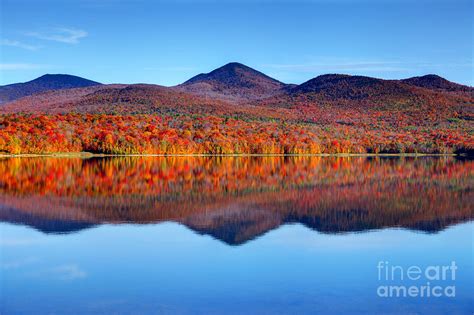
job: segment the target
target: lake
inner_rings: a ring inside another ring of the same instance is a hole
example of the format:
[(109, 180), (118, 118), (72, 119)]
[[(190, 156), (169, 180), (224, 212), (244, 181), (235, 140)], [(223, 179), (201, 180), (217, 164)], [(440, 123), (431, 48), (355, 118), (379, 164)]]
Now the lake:
[(0, 159), (0, 212), (1, 314), (382, 314), (473, 314), (473, 248), (474, 160), (451, 157), (113, 157), (83, 158), (24, 157)]

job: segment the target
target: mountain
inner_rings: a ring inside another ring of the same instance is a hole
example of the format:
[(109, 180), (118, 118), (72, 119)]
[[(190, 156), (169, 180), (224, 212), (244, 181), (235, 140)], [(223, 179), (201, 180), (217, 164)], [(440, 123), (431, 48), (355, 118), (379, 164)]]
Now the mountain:
[[(58, 89), (39, 93), (8, 102), (0, 107), (0, 112), (6, 113), (13, 112), (64, 113), (70, 112), (143, 114), (158, 113), (229, 115), (250, 118), (273, 118), (311, 122), (327, 123), (362, 119), (361, 113), (355, 114), (354, 110), (361, 111), (373, 110), (409, 114), (416, 122), (421, 117), (430, 117), (436, 120), (455, 117), (465, 120), (470, 120), (474, 118), (472, 88), (453, 83), (437, 76), (430, 75), (402, 80), (387, 80), (363, 76), (339, 74), (331, 74), (321, 75), (299, 85), (284, 84), (240, 63), (229, 63), (209, 73), (198, 75), (175, 87), (167, 87), (149, 84), (106, 85), (76, 77), (65, 75), (46, 75), (30, 82), (1, 87), (0, 93), (12, 95), (11, 90), (17, 90), (16, 96), (30, 94), (39, 87)], [(66, 88), (80, 84), (88, 86), (72, 89)], [(340, 115), (346, 115), (348, 119), (342, 119)]]
[(46, 91), (52, 90), (76, 88), (100, 85), (100, 83), (82, 78), (77, 76), (62, 74), (46, 74), (26, 83), (17, 83), (8, 85), (0, 86), (0, 104), (12, 101), (22, 97)]
[(190, 114), (235, 115), (251, 117), (267, 117), (279, 118), (287, 117), (291, 119), (292, 115), (285, 109), (280, 109), (263, 108), (250, 105), (238, 107), (226, 101), (215, 98), (210, 98), (163, 86), (148, 84), (133, 84), (129, 85), (119, 84), (99, 85), (89, 87), (48, 91), (24, 97), (0, 106), (0, 113), (28, 112), (35, 113), (66, 113), (70, 112), (85, 113), (126, 114)]
[[(334, 108), (349, 110), (383, 110), (391, 112), (402, 111), (409, 111), (418, 115), (423, 112), (432, 114), (438, 117), (458, 116), (471, 117), (472, 107), (474, 100), (472, 93), (462, 91), (452, 92), (447, 90), (424, 87), (416, 85), (413, 80), (388, 80), (364, 76), (340, 74), (324, 74), (316, 77), (296, 86), (286, 88), (285, 93), (264, 99), (257, 100), (253, 103), (260, 106), (269, 106), (275, 108), (283, 107), (294, 110), (305, 111), (304, 115), (311, 121), (332, 110), (335, 115)], [(472, 88), (458, 85), (467, 91)]]
[(4, 105), (0, 108), (1, 111), (12, 112), (20, 111), (25, 112), (52, 113), (76, 112), (105, 113), (116, 113), (120, 112), (133, 113), (150, 113), (158, 111), (161, 108), (178, 111), (189, 106), (194, 106), (194, 110), (198, 110), (198, 105), (205, 105), (212, 109), (220, 101), (204, 100), (197, 96), (191, 95), (158, 85), (142, 84), (122, 85), (124, 84), (112, 84), (110, 85), (99, 85), (73, 89), (53, 90), (39, 93), (16, 100)]
[[(420, 204), (412, 205), (420, 200), (418, 191), (413, 189), (413, 183), (399, 183), (400, 188), (394, 189), (393, 184), (382, 184), (377, 180), (363, 186), (364, 191), (357, 185), (349, 185), (332, 184), (328, 187), (310, 187), (299, 190), (290, 189), (273, 192), (257, 192), (251, 190), (243, 194), (229, 196), (222, 193), (217, 194), (210, 200), (199, 198), (178, 200), (166, 194), (166, 199), (152, 195), (147, 197), (139, 194), (132, 197), (121, 194), (118, 198), (98, 196), (76, 197), (51, 195), (46, 197), (28, 193), (21, 195), (0, 194), (0, 222), (5, 222), (30, 226), (44, 233), (72, 233), (100, 225), (109, 224), (155, 224), (163, 222), (173, 222), (181, 224), (202, 235), (209, 235), (229, 245), (240, 245), (252, 240), (286, 224), (301, 224), (317, 232), (333, 234), (348, 232), (358, 232), (393, 227), (425, 232), (439, 232), (452, 225), (472, 220), (472, 214), (469, 207), (469, 193), (460, 197), (453, 192), (442, 190), (441, 196), (429, 194), (437, 188), (429, 188), (423, 193), (424, 201)], [(395, 202), (399, 195), (405, 197), (404, 202), (400, 203)], [(375, 190), (380, 196), (372, 195)]]
[(328, 74), (318, 76), (295, 87), (289, 90), (291, 95), (307, 94), (312, 93), (321, 95), (328, 99), (334, 100), (339, 99), (359, 100), (382, 95), (408, 97), (412, 95), (412, 91), (409, 86), (398, 81), (392, 80), (385, 80), (376, 78), (361, 76), (338, 74)]
[(447, 80), (437, 75), (429, 74), (430, 75), (419, 76), (401, 80), (403, 82), (411, 85), (429, 89), (433, 90), (450, 91), (472, 92), (474, 88), (463, 85), (458, 84)]
[[(336, 74), (322, 75), (297, 86), (281, 83), (241, 64), (231, 63), (207, 74), (199, 75), (176, 87), (167, 87), (149, 84), (133, 84), (97, 85), (77, 88), (46, 91), (14, 100), (0, 106), (0, 152), (12, 153), (64, 152), (66, 148), (75, 152), (86, 151), (100, 153), (139, 153), (172, 154), (176, 152), (217, 154), (228, 153), (250, 154), (311, 153), (448, 153), (471, 154), (474, 150), (471, 132), (474, 119), (474, 94), (469, 92), (422, 87), (399, 80), (385, 80), (371, 77)], [(61, 115), (55, 115), (56, 131), (37, 138), (49, 123), (41, 114), (60, 114), (76, 113), (80, 115), (67, 115), (66, 122)], [(102, 125), (98, 126), (84, 113), (113, 115), (107, 119), (101, 115)], [(116, 144), (104, 143), (104, 134), (112, 131)], [(177, 134), (168, 141), (162, 129), (176, 130)], [(143, 125), (152, 122), (156, 127), (152, 133), (143, 131)], [(13, 113), (36, 113), (40, 122), (36, 122), (27, 115), (17, 115)], [(129, 128), (116, 130), (113, 126), (122, 125), (124, 121), (130, 121)], [(70, 135), (62, 142), (55, 141), (57, 133)], [(94, 131), (83, 134), (81, 128)]]
[(195, 94), (211, 97), (235, 101), (259, 99), (275, 95), (281, 92), (287, 85), (260, 72), (240, 63), (233, 62), (225, 65), (208, 73), (202, 73), (190, 79), (177, 87), (178, 89)]

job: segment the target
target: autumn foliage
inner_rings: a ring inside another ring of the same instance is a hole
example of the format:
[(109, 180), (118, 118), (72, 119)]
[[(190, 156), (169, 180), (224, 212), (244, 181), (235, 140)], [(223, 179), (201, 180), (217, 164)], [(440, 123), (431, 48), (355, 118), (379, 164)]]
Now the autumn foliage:
[(7, 114), (0, 116), (0, 152), (12, 154), (35, 154), (65, 152), (86, 152), (111, 154), (305, 154), (364, 153), (441, 153), (470, 152), (474, 147), (474, 138), (470, 125), (462, 121), (447, 121), (428, 126), (401, 123), (397, 118), (386, 119), (376, 112), (351, 117), (348, 113), (339, 112), (336, 120), (326, 115), (317, 123), (298, 120), (268, 119), (249, 119), (219, 115), (164, 114), (158, 115), (149, 114), (125, 115), (76, 113), (62, 114)]

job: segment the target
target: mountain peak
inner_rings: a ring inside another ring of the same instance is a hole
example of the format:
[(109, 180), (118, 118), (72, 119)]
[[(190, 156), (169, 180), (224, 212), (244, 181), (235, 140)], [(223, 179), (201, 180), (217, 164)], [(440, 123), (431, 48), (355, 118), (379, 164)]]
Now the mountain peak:
[(251, 68), (241, 63), (237, 62), (230, 62), (221, 67), (219, 68), (246, 68), (251, 69)]
[(79, 78), (79, 77), (73, 75), (65, 74), (55, 74), (47, 73), (33, 80), (49, 79), (58, 78), (76, 77)]
[(182, 84), (184, 85), (195, 82), (208, 81), (218, 81), (224, 83), (230, 83), (240, 81), (241, 83), (245, 81), (250, 81), (256, 77), (281, 84), (278, 80), (272, 78), (252, 68), (241, 63), (235, 62), (230, 62), (208, 73), (202, 73), (193, 77), (187, 81)]
[(96, 85), (100, 84), (100, 83), (93, 81), (77, 76), (66, 74), (49, 74), (49, 73), (41, 76), (33, 80), (29, 81), (30, 82), (58, 82), (58, 84), (65, 84), (69, 82), (70, 82), (76, 83), (82, 86)]
[(388, 80), (358, 75), (336, 74), (321, 75), (303, 83), (289, 90), (290, 95), (300, 97), (310, 102), (318, 102), (328, 104), (341, 104), (345, 102), (350, 102), (353, 104), (359, 104), (363, 105), (368, 103), (373, 104), (382, 105), (414, 97), (412, 91), (413, 88), (396, 80)]
[(426, 75), (420, 76), (417, 78), (432, 79), (438, 80), (440, 79), (444, 80), (448, 81), (447, 80), (440, 76), (435, 74), (428, 74)]
[(345, 94), (343, 93), (351, 94), (353, 90), (377, 84), (384, 82), (384, 80), (365, 76), (342, 74), (324, 74), (309, 80), (299, 85), (292, 89), (292, 93), (316, 93), (330, 91)]
[(76, 76), (64, 74), (46, 74), (27, 82), (0, 86), (0, 104), (18, 99), (19, 98), (37, 93), (53, 90), (86, 87), (100, 85), (100, 83)]
[(401, 81), (408, 84), (420, 87), (434, 90), (453, 91), (468, 91), (472, 90), (472, 88), (452, 82), (440, 76), (433, 74), (428, 74), (426, 75), (413, 77), (402, 80)]
[[(227, 71), (235, 71), (240, 70), (244, 71), (255, 72), (265, 76), (264, 74), (244, 64), (237, 62), (230, 62), (212, 71), (211, 74), (212, 72)], [(274, 79), (273, 79), (273, 80), (277, 81)]]
[(244, 99), (257, 99), (274, 95), (282, 90), (285, 84), (241, 63), (235, 62), (231, 62), (208, 73), (202, 73), (192, 78), (180, 85), (180, 89), (197, 94), (218, 97), (225, 99), (237, 100)]

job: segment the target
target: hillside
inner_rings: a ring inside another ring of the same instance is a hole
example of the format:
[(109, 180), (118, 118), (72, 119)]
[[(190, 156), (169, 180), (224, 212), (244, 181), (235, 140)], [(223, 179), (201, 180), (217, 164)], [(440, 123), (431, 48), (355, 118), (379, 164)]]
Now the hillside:
[[(274, 98), (278, 103), (279, 99), (287, 101), (289, 96), (295, 102), (302, 102), (311, 103), (315, 105), (331, 105), (336, 106), (341, 105), (347, 108), (361, 106), (375, 108), (373, 107), (395, 110), (402, 108), (418, 107), (423, 104), (433, 104), (442, 102), (454, 106), (472, 100), (471, 95), (463, 93), (457, 95), (440, 90), (421, 87), (404, 80), (387, 80), (362, 76), (334, 74), (326, 74), (314, 78), (290, 89), (285, 96)], [(459, 85), (466, 90), (471, 88)]]
[(255, 105), (277, 108), (285, 108), (296, 112), (308, 122), (323, 123), (329, 123), (337, 121), (344, 121), (351, 124), (363, 121), (365, 115), (376, 114), (377, 120), (394, 122), (400, 127), (405, 124), (414, 124), (432, 126), (448, 119), (474, 120), (474, 96), (466, 91), (473, 88), (459, 85), (465, 90), (459, 91), (447, 91), (420, 87), (402, 80), (386, 80), (370, 77), (335, 74), (328, 74), (316, 77), (297, 86), (288, 89), (287, 93), (254, 102)]
[(53, 90), (67, 89), (100, 85), (100, 83), (76, 76), (63, 74), (45, 74), (45, 75), (30, 81), (23, 83), (17, 83), (8, 85), (0, 86), (0, 104), (15, 100), (25, 96), (27, 96), (46, 91)]
[[(177, 153), (190, 154), (257, 154), (382, 153), (472, 153), (474, 149), (474, 98), (468, 86), (458, 91), (435, 88), (434, 83), (427, 87), (420, 87), (419, 81), (389, 80), (360, 76), (333, 74), (319, 76), (298, 86), (286, 85), (241, 64), (231, 63), (209, 73), (196, 76), (178, 87), (167, 87), (149, 84), (103, 85), (48, 91), (24, 97), (0, 106), (0, 148), (0, 152), (17, 153), (78, 152), (83, 151), (118, 154), (134, 153), (173, 154)], [(42, 132), (49, 127), (50, 133)], [(202, 85), (208, 88), (198, 89)]]
[(408, 98), (413, 97), (412, 92), (409, 87), (397, 81), (389, 80), (384, 80), (370, 77), (335, 74), (327, 74), (316, 77), (297, 86), (289, 91), (291, 95), (307, 94), (312, 93), (317, 94), (321, 94), (329, 100), (345, 99), (350, 100), (358, 100), (381, 96), (401, 97)]
[(7, 103), (0, 107), (0, 114), (11, 113), (26, 113), (47, 114), (68, 113), (121, 114), (166, 114), (171, 115), (182, 114), (193, 115), (191, 114), (229, 116), (243, 116), (251, 118), (282, 118), (296, 119), (295, 115), (286, 109), (276, 109), (254, 106), (250, 104), (238, 107), (227, 101), (202, 96), (184, 92), (176, 89), (157, 85), (145, 84), (138, 84), (126, 85), (114, 84), (62, 90), (49, 91), (29, 96)]
[[(299, 85), (285, 84), (240, 63), (230, 63), (206, 74), (200, 74), (175, 87), (167, 87), (149, 84), (111, 85), (99, 85), (95, 82), (72, 76), (54, 75), (46, 75), (32, 81), (13, 85), (25, 95), (33, 90), (27, 86), (40, 86), (53, 88), (57, 82), (62, 81), (61, 89), (37, 93), (0, 106), (0, 112), (21, 112), (52, 113), (63, 112), (122, 113), (153, 113), (167, 111), (194, 113), (208, 113), (231, 114), (244, 111), (252, 107), (260, 107), (261, 117), (271, 113), (267, 107), (289, 114), (283, 109), (290, 109), (294, 114), (311, 109), (302, 116), (321, 114), (321, 109), (344, 110), (362, 109), (367, 110), (410, 111), (427, 110), (431, 112), (441, 113), (446, 117), (450, 116), (472, 117), (473, 88), (454, 83), (440, 77), (431, 75), (400, 80), (385, 80), (371, 77), (336, 74), (329, 74), (318, 76)], [(73, 88), (68, 87), (81, 84), (87, 87)]]
[(402, 80), (401, 81), (408, 84), (433, 90), (437, 90), (455, 92), (465, 92), (474, 93), (474, 88), (470, 87), (451, 82), (437, 75), (431, 74), (427, 75), (414, 77)]
[(286, 84), (283, 83), (245, 65), (233, 62), (225, 65), (210, 72), (197, 75), (177, 87), (180, 90), (200, 95), (216, 98), (235, 101), (259, 99), (275, 95), (281, 93)]
[(165, 108), (178, 112), (189, 106), (193, 106), (197, 110), (196, 106), (201, 105), (206, 105), (210, 112), (223, 102), (218, 101), (201, 99), (199, 97), (176, 91), (162, 86), (141, 84), (129, 85), (114, 84), (64, 90), (59, 90), (49, 91), (22, 98), (4, 105), (0, 110), (6, 112), (62, 113), (74, 112), (83, 113), (125, 113), (129, 114), (138, 113), (153, 113)]

